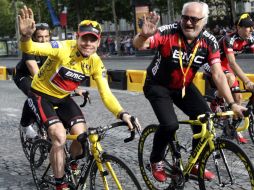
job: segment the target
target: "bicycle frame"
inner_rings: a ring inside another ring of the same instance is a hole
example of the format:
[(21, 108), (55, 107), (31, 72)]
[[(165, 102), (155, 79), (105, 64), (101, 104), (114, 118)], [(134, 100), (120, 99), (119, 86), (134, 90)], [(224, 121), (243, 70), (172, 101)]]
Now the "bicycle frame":
[[(102, 146), (101, 145), (99, 141), (99, 135), (97, 134), (90, 134), (88, 137), (91, 144), (90, 146), (91, 154), (92, 158), (89, 164), (88, 163), (88, 168), (90, 168), (92, 164), (92, 160), (95, 160), (99, 171), (101, 175), (105, 190), (109, 190), (109, 186), (107, 180), (105, 176), (106, 176), (105, 170), (102, 164), (101, 156), (103, 152)], [(109, 162), (106, 162), (106, 166), (113, 178), (119, 190), (121, 190), (123, 189), (114, 171)], [(78, 136), (79, 135), (70, 135), (68, 133), (66, 139), (69, 140), (77, 140)], [(87, 178), (88, 174), (87, 171), (89, 172), (89, 169), (86, 169), (86, 173), (87, 173), (85, 176), (86, 176), (84, 180)], [(82, 177), (80, 180), (82, 181)]]
[[(195, 139), (200, 138), (200, 140), (194, 151), (191, 154), (188, 160), (188, 163), (184, 166), (183, 171), (183, 175), (185, 176), (189, 176), (191, 171), (198, 159), (200, 155), (208, 143), (210, 150), (214, 150), (215, 149), (214, 138), (216, 137), (215, 128), (213, 125), (213, 122), (211, 118), (208, 118), (208, 120), (205, 124), (200, 121), (205, 115), (206, 114), (203, 114), (199, 116), (197, 120), (191, 120), (179, 121), (179, 124), (181, 124), (200, 125), (202, 129), (200, 133), (193, 135), (194, 140)], [(224, 112), (213, 114), (212, 114), (220, 117), (234, 115), (234, 111), (226, 111), (228, 112)], [(249, 119), (248, 117), (244, 117), (244, 125), (237, 130), (240, 131), (247, 129), (249, 125)]]

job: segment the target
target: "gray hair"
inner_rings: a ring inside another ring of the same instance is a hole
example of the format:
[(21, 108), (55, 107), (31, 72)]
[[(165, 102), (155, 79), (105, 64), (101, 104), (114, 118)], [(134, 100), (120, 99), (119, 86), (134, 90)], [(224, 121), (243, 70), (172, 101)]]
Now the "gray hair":
[(208, 4), (207, 4), (204, 2), (198, 2), (192, 1), (194, 2), (188, 2), (183, 5), (182, 11), (182, 15), (183, 15), (187, 7), (190, 6), (195, 3), (195, 4), (198, 3), (201, 5), (202, 13), (203, 18), (204, 16), (204, 24), (207, 24), (208, 20), (209, 10)]

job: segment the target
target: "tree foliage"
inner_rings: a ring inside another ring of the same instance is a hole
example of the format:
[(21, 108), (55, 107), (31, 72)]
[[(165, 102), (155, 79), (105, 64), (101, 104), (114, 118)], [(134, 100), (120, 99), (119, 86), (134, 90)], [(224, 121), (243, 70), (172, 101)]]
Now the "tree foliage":
[(7, 0), (0, 0), (0, 28), (1, 28), (0, 32), (0, 36), (5, 36), (9, 35), (10, 36), (14, 36), (15, 34), (15, 14), (12, 10), (14, 9), (13, 5)]
[[(62, 11), (64, 6), (66, 6), (68, 11), (67, 18), (67, 24), (69, 29), (76, 30), (78, 24), (81, 20), (88, 19), (93, 19), (98, 21), (101, 23), (104, 21), (119, 22), (119, 19), (123, 18), (132, 23), (134, 19), (132, 3), (138, 0), (115, 0), (115, 13), (116, 19), (113, 18), (112, 4), (112, 0), (51, 0), (52, 5), (57, 15)], [(25, 4), (29, 7), (31, 7), (34, 13), (36, 22), (47, 22), (52, 26), (51, 18), (47, 7), (44, 0), (0, 0), (0, 36), (8, 35), (13, 36), (15, 35), (15, 12), (13, 2), (17, 1), (18, 9)], [(162, 13), (167, 14), (167, 3), (170, 2), (170, 12), (175, 20), (175, 16), (180, 14), (183, 4), (189, 0), (149, 0), (152, 10), (156, 8)], [(240, 0), (233, 0), (238, 1)]]

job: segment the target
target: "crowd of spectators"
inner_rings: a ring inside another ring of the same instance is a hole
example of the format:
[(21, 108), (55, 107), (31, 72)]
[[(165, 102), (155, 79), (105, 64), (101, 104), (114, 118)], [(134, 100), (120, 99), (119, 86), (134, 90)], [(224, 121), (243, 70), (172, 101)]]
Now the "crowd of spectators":
[(215, 27), (211, 29), (209, 28), (206, 29), (215, 36), (218, 41), (221, 40), (219, 39), (225, 35), (232, 33), (235, 29), (233, 28), (227, 27), (229, 26), (223, 27), (218, 26), (220, 25), (216, 25)]
[(107, 57), (113, 55), (118, 55), (122, 56), (127, 55), (134, 55), (135, 53), (134, 48), (132, 44), (133, 38), (133, 36), (131, 35), (120, 36), (120, 41), (119, 54), (117, 51), (118, 47), (117, 46), (117, 42), (116, 38), (110, 35), (102, 37), (100, 46), (98, 52), (101, 56)]
[[(109, 57), (112, 55), (121, 55), (119, 56), (134, 55), (135, 53), (135, 48), (134, 48), (132, 43), (133, 39), (133, 35), (129, 34), (131, 35), (124, 35), (120, 36), (120, 43), (119, 54), (117, 51), (117, 44), (116, 37), (111, 35), (104, 36), (102, 37), (100, 46), (98, 50), (98, 53), (103, 57)], [(220, 40), (220, 38), (227, 34), (232, 33), (235, 29), (227, 26), (225, 27), (221, 27), (218, 25), (214, 26), (216, 27), (210, 28), (206, 28), (206, 30), (207, 30), (215, 36), (218, 41)]]

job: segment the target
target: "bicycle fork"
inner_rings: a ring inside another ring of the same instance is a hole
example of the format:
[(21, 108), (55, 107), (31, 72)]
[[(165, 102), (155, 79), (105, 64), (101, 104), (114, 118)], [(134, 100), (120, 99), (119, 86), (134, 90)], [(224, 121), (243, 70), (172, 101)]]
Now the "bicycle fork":
[[(93, 154), (99, 171), (104, 185), (105, 190), (109, 190), (109, 185), (107, 179), (107, 174), (108, 176), (110, 172), (110, 174), (115, 182), (119, 190), (121, 190), (123, 189), (115, 173), (113, 168), (112, 167), (110, 162), (103, 159), (102, 147), (101, 147), (100, 143), (96, 142), (94, 144), (93, 142), (91, 148), (92, 154)], [(104, 169), (103, 164), (104, 163), (105, 163), (107, 170)], [(90, 140), (92, 139), (90, 136)], [(109, 173), (108, 172), (109, 170)]]
[(216, 172), (218, 177), (219, 185), (220, 187), (224, 187), (227, 185), (221, 181), (221, 178), (219, 168), (219, 162), (218, 160), (222, 158), (224, 164), (228, 175), (230, 179), (231, 185), (233, 184), (233, 179), (231, 173), (230, 173), (227, 160), (224, 154), (224, 152), (218, 145), (217, 147), (219, 148), (219, 152), (215, 150), (213, 151), (212, 156), (213, 154), (213, 159), (215, 166)]

